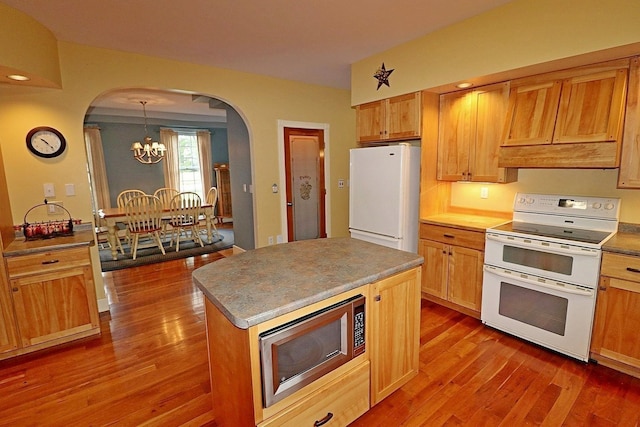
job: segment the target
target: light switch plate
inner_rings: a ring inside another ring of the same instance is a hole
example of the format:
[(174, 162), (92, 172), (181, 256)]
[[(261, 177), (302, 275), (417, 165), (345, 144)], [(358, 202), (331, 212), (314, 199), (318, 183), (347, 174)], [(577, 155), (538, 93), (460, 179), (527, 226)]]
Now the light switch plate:
[(73, 184), (65, 184), (65, 188), (66, 196), (74, 196), (75, 194), (75, 185)]

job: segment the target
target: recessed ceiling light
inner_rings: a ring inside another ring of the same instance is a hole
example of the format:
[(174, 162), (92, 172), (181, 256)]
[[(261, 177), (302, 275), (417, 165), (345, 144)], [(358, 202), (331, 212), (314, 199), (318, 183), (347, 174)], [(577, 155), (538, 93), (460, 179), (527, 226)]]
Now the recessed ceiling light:
[(13, 75), (8, 75), (7, 77), (10, 79), (17, 81), (27, 81), (31, 79), (27, 76), (15, 74)]
[(462, 82), (464, 83), (457, 84), (456, 87), (461, 88), (467, 88), (473, 85), (471, 84), (473, 83), (466, 82)]

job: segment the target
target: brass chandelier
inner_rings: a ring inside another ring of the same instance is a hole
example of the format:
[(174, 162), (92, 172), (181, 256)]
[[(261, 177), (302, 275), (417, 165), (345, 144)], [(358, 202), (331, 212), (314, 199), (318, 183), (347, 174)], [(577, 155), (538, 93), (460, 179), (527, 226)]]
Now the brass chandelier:
[(143, 143), (136, 141), (132, 144), (131, 149), (135, 159), (144, 164), (154, 164), (159, 162), (164, 158), (166, 151), (165, 145), (152, 140), (152, 139), (149, 135), (148, 137), (147, 124), (146, 105), (147, 101), (140, 101), (143, 107), (145, 135)]

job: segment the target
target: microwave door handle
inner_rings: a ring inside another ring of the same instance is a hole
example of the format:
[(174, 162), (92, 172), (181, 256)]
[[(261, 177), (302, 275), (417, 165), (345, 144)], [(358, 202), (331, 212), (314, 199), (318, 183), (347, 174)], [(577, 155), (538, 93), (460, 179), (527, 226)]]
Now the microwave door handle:
[[(538, 249), (557, 254), (564, 255), (578, 255), (588, 257), (599, 257), (599, 251), (589, 251), (566, 249), (559, 249), (551, 247), (543, 247), (537, 248)], [(487, 234), (485, 239), (496, 241), (505, 244), (516, 245), (520, 243), (516, 241), (503, 238), (493, 235)], [(519, 245), (522, 247), (527, 243)]]
[(484, 266), (484, 271), (506, 279), (517, 280), (526, 283), (542, 287), (553, 290), (560, 291), (566, 293), (574, 294), (584, 296), (590, 296), (593, 294), (592, 291), (588, 291), (576, 289), (573, 289), (551, 285), (527, 278), (516, 276), (509, 274), (505, 274), (495, 270), (487, 268), (487, 266)]

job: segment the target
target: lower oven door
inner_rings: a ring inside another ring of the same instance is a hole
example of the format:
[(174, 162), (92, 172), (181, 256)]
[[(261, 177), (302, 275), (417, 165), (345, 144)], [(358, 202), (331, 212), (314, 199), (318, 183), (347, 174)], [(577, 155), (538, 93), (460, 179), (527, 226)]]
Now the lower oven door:
[(508, 333), (581, 360), (588, 361), (589, 350), (597, 290), (541, 278), (491, 266), (484, 265), (481, 319), (485, 324)]

